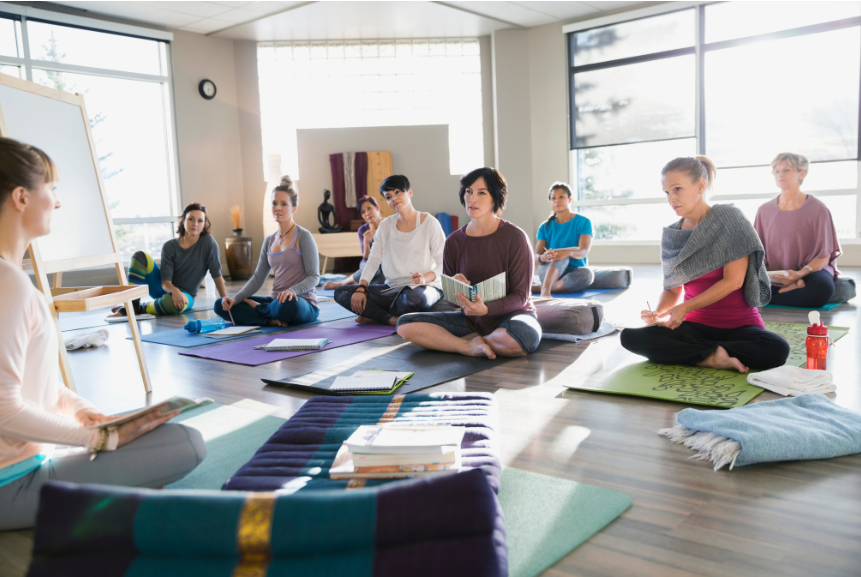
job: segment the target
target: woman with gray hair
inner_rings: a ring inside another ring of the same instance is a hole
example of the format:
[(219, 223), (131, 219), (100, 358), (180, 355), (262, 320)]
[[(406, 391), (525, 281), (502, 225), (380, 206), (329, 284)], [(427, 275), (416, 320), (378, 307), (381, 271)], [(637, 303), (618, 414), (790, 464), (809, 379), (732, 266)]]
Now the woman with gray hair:
[(823, 202), (811, 195), (801, 192), (800, 188), (808, 172), (809, 163), (807, 158), (800, 154), (785, 152), (777, 155), (771, 165), (776, 184), (781, 191), (778, 196), (759, 207), (754, 224), (757, 233), (765, 249), (765, 263), (768, 271), (779, 271), (786, 274), (773, 275), (771, 281), (779, 290), (772, 292), (771, 304), (811, 308), (818, 308), (828, 303), (835, 291), (835, 280), (838, 274), (835, 262), (841, 251), (831, 213)]
[(623, 347), (656, 363), (695, 365), (719, 369), (735, 369), (744, 374), (750, 369), (769, 369), (784, 365), (789, 353), (789, 346), (783, 338), (765, 329), (757, 307), (766, 304), (771, 296), (770, 285), (763, 262), (764, 251), (754, 229), (739, 209), (732, 205), (708, 205), (706, 194), (711, 188), (716, 174), (714, 164), (706, 156), (676, 158), (663, 168), (663, 187), (669, 203), (680, 220), (664, 228), (661, 245), (664, 288), (655, 310), (642, 310), (641, 317), (648, 327), (622, 330), (621, 341)]

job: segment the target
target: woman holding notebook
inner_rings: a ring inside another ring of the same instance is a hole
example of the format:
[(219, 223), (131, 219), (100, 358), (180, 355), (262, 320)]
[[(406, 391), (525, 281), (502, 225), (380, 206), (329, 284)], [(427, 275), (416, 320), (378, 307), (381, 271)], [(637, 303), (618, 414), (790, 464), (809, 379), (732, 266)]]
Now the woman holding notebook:
[(398, 335), (427, 349), (459, 353), (470, 356), (485, 356), (492, 359), (497, 356), (518, 357), (534, 352), (540, 344), (541, 333), (530, 294), (534, 263), (529, 238), (523, 230), (498, 216), (506, 206), (507, 186), (504, 177), (494, 168), (477, 169), (462, 177), (459, 198), (471, 219), (469, 223), (447, 238), (444, 255), (444, 274), (467, 285), (490, 281), (502, 274), (506, 282), (501, 298), (486, 303), (477, 295), (474, 302), (462, 294), (455, 294), (461, 312), (428, 312), (405, 315), (398, 322)]
[[(376, 199), (367, 195), (356, 200), (361, 216), (365, 223), (358, 228), (358, 235), (363, 256), (358, 270), (342, 281), (330, 281), (323, 285), (323, 290), (331, 290), (343, 286), (359, 283), (371, 251), (374, 241), (374, 237), (382, 220), (382, 216)], [(386, 280), (381, 270), (377, 269), (376, 273), (369, 284), (383, 284)]]
[[(380, 191), (395, 214), (382, 220), (374, 236), (374, 242), (358, 285), (341, 286), (335, 290), (335, 301), (358, 315), (357, 322), (396, 325), (400, 315), (427, 310), (437, 302), (441, 295), (442, 256), (445, 238), (442, 228), (435, 217), (427, 213), (418, 212), (412, 205), (413, 192), (406, 176), (393, 175), (386, 178), (380, 186)], [(385, 284), (371, 284), (379, 266), (385, 278)]]
[(809, 163), (804, 155), (789, 153), (780, 153), (771, 163), (772, 171), (776, 184), (781, 191), (778, 197), (760, 206), (754, 222), (754, 226), (765, 249), (765, 263), (768, 270), (781, 273), (772, 276), (771, 281), (774, 285), (772, 292), (771, 304), (810, 308), (817, 308), (827, 304), (834, 294), (837, 274), (835, 262), (842, 252), (831, 213), (823, 202), (811, 195), (801, 192), (800, 187), (807, 175)]
[[(31, 527), (34, 523), (41, 486), (49, 481), (108, 484), (157, 488), (181, 479), (202, 461), (207, 451), (199, 431), (177, 424), (163, 424), (179, 412), (160, 416), (153, 412), (115, 428), (85, 428), (113, 420), (98, 411), (95, 406), (65, 387), (57, 378), (58, 338), (56, 326), (45, 300), (22, 269), (23, 255), (33, 239), (49, 233), (53, 210), (61, 208), (53, 189), (59, 179), (57, 168), (46, 154), (38, 149), (7, 138), (0, 138), (0, 292), (10, 305), (0, 309), (0, 486), (0, 531)], [(58, 451), (53, 445), (68, 445), (77, 449)], [(91, 453), (100, 457), (91, 461)]]
[[(220, 317), (237, 325), (256, 326), (291, 326), (315, 321), (319, 314), (319, 306), (316, 297), (316, 287), (319, 281), (319, 259), (316, 243), (311, 233), (294, 222), (294, 214), (298, 207), (298, 192), (290, 176), (283, 176), (280, 185), (275, 187), (272, 194), (272, 214), (280, 229), (264, 240), (257, 267), (252, 277), (234, 297), (226, 297), (215, 302), (214, 310)], [(269, 297), (252, 296), (263, 286), (271, 270), (275, 272), (272, 292)]]
[(654, 310), (642, 310), (641, 317), (648, 327), (622, 330), (621, 343), (623, 347), (656, 363), (703, 366), (718, 369), (733, 369), (746, 374), (750, 368), (769, 369), (784, 365), (789, 353), (789, 346), (783, 338), (767, 330), (757, 308), (767, 303), (772, 295), (765, 267), (763, 247), (750, 223), (734, 205), (709, 205), (706, 195), (712, 187), (716, 173), (714, 165), (706, 156), (673, 159), (663, 169), (663, 187), (670, 205), (680, 219), (664, 229), (661, 244), (664, 288)]

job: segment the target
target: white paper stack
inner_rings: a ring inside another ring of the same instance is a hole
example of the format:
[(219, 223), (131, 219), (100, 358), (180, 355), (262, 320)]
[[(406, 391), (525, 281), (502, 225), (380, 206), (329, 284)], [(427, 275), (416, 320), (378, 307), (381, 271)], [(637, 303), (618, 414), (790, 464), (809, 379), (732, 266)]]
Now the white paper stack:
[(785, 396), (796, 396), (809, 393), (823, 394), (836, 391), (836, 387), (833, 383), (833, 376), (829, 371), (811, 370), (795, 366), (785, 365), (776, 368), (755, 373), (750, 373), (747, 378), (748, 383)]

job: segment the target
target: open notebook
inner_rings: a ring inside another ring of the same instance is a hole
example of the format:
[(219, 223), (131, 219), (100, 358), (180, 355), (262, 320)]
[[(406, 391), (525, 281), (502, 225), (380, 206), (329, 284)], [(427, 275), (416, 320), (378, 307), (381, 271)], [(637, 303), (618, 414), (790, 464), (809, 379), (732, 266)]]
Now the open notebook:
[(321, 338), (319, 339), (275, 339), (268, 344), (254, 347), (256, 350), (277, 351), (312, 350), (319, 350), (325, 347), (329, 342), (329, 338)]
[(455, 279), (446, 275), (442, 275), (442, 286), (445, 300), (455, 305), (459, 304), (455, 296), (457, 294), (461, 294), (467, 297), (470, 301), (475, 302), (477, 297), (480, 297), (482, 301), (486, 303), (501, 299), (506, 296), (506, 273), (504, 272), (491, 278), (472, 286)]
[(367, 370), (359, 371), (348, 377), (337, 377), (329, 389), (329, 391), (355, 393), (378, 393), (389, 394), (406, 381), (413, 373), (407, 372)]

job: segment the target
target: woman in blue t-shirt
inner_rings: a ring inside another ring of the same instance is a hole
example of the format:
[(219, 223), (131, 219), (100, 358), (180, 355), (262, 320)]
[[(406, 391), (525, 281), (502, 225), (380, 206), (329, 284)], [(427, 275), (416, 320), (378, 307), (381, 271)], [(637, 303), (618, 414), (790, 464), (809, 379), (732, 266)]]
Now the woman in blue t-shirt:
[(536, 249), (537, 257), (537, 270), (541, 283), (532, 287), (533, 292), (540, 292), (540, 297), (550, 297), (552, 291), (563, 292), (579, 292), (591, 285), (594, 280), (594, 272), (587, 267), (587, 255), (591, 247), (593, 235), (590, 218), (572, 212), (570, 206), (572, 193), (568, 184), (557, 182), (550, 187), (549, 199), (553, 213), (538, 229)]

